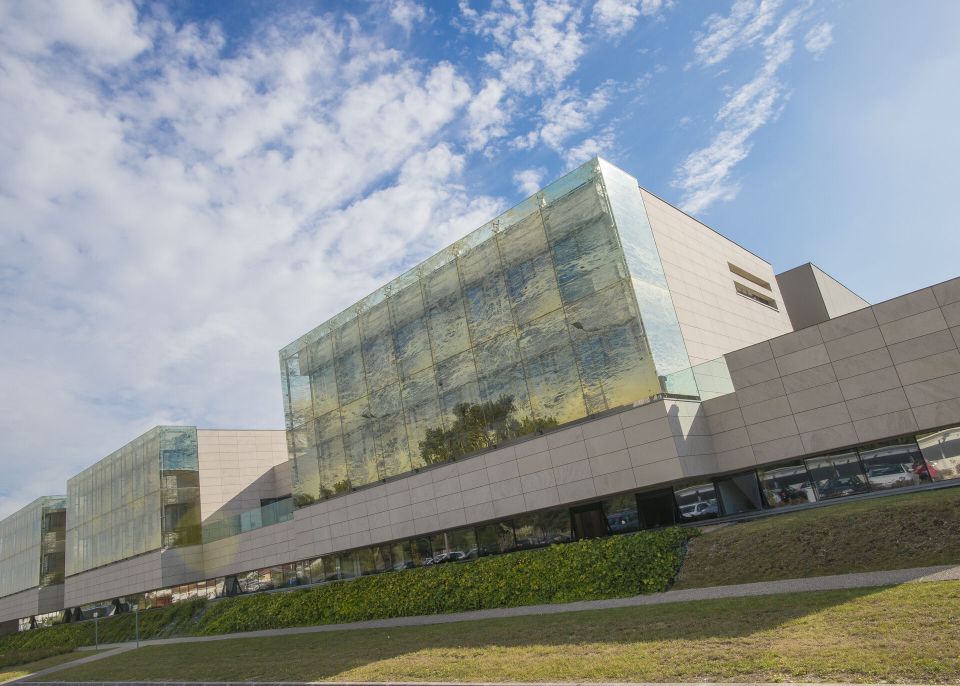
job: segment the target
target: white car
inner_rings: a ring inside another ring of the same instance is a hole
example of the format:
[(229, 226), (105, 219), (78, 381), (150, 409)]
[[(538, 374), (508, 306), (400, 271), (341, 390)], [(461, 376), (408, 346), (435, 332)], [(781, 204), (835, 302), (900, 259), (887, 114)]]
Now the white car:
[(878, 489), (894, 488), (920, 484), (920, 478), (908, 465), (899, 463), (872, 466), (867, 469), (867, 476), (871, 486)]
[(684, 505), (680, 507), (680, 512), (682, 518), (689, 519), (710, 516), (715, 516), (719, 513), (715, 501), (706, 502), (701, 500), (700, 502)]

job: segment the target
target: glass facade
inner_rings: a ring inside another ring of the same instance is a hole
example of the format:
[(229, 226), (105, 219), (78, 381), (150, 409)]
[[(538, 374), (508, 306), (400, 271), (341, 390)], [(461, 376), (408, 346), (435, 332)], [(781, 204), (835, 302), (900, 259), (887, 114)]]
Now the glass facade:
[(90, 467), (68, 481), (67, 575), (74, 574), (157, 549), (195, 545), (201, 542), (198, 457), (196, 429), (192, 427), (156, 427)]
[[(517, 437), (660, 394), (661, 379), (676, 366), (689, 367), (636, 180), (595, 159), (397, 279), (287, 347), (280, 354), (289, 447), (297, 506), (503, 443)], [(653, 364), (645, 308), (649, 308), (666, 367)], [(645, 293), (640, 310), (637, 304), (641, 290)]]
[(630, 275), (630, 284), (640, 311), (658, 374), (663, 378), (663, 391), (673, 395), (698, 396), (697, 387), (678, 320), (642, 197), (635, 178), (603, 160), (598, 160), (610, 201), (610, 206), (617, 225)]
[(46, 496), (38, 499), (0, 522), (0, 597), (40, 586), (47, 586), (62, 583), (64, 574), (64, 525), (66, 501), (63, 496)]
[(276, 500), (270, 503), (232, 515), (202, 522), (202, 534), (203, 542), (208, 543), (249, 531), (287, 521), (293, 518), (293, 503), (291, 497)]
[(950, 480), (960, 478), (960, 427), (952, 427), (940, 431), (924, 434), (917, 437), (918, 446), (922, 453), (926, 466), (926, 476), (933, 481)]
[[(881, 491), (916, 484), (912, 479), (901, 480), (890, 466), (899, 465), (911, 469), (920, 484), (956, 477), (950, 466), (960, 462), (959, 427), (917, 437), (897, 439), (824, 456), (817, 456), (693, 483), (618, 495), (577, 506), (556, 508), (505, 519), (258, 569), (82, 606), (81, 616), (89, 618), (94, 611), (105, 616), (135, 604), (141, 608), (162, 607), (178, 601), (353, 579), (358, 577), (440, 564), (468, 562), (479, 558), (577, 540), (631, 532), (763, 510), (817, 502), (819, 492), (832, 499), (858, 492)], [(58, 613), (21, 620), (20, 629), (28, 629), (59, 618)], [(863, 486), (862, 491), (834, 492), (836, 479), (852, 479)], [(884, 480), (888, 469), (897, 477)]]

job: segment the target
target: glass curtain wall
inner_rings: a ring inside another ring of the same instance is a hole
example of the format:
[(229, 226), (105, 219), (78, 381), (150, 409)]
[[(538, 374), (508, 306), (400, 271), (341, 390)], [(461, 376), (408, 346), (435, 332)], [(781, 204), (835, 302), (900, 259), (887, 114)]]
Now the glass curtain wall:
[(610, 199), (611, 207), (616, 220), (630, 274), (630, 285), (636, 297), (657, 371), (662, 380), (663, 391), (675, 395), (697, 397), (698, 393), (696, 380), (690, 364), (683, 337), (637, 179), (603, 160), (598, 160)]
[[(0, 596), (5, 596), (42, 585), (49, 585), (62, 582), (63, 539), (62, 514), (65, 503), (63, 496), (46, 496), (38, 499), (4, 519), (0, 523)], [(52, 572), (46, 576), (43, 571), (43, 562), (46, 558)], [(59, 537), (60, 546), (58, 559), (57, 542)]]
[(66, 497), (52, 497), (44, 499), (41, 512), (40, 571), (40, 586), (44, 587), (64, 583), (65, 570)]
[(156, 427), (90, 467), (68, 481), (67, 551), (67, 576), (160, 548), (200, 544), (199, 487), (196, 429), (192, 427)]
[(281, 351), (281, 367), (296, 505), (302, 506), (337, 493), (494, 446), (514, 438), (659, 394), (660, 386), (637, 308), (635, 296), (599, 169), (595, 163), (579, 169), (427, 261)]

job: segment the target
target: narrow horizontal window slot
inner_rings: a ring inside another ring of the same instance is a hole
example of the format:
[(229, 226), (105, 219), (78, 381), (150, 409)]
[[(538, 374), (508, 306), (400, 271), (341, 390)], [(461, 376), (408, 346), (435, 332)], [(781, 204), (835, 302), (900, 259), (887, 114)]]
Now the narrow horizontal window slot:
[(751, 299), (761, 304), (776, 310), (778, 310), (777, 304), (775, 300), (748, 287), (738, 282), (734, 282), (736, 292), (740, 295)]
[(743, 269), (733, 264), (728, 262), (729, 270), (734, 274), (752, 283), (772, 292), (771, 284), (767, 281), (750, 273)]

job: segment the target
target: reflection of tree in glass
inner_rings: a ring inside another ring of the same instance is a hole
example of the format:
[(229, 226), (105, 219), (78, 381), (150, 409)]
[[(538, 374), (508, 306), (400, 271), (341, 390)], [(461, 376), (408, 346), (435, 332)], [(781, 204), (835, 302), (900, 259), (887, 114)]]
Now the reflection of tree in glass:
[(554, 417), (539, 418), (523, 417), (519, 419), (514, 416), (516, 409), (513, 396), (505, 395), (496, 400), (479, 403), (459, 403), (453, 409), (456, 418), (449, 429), (437, 428), (428, 429), (419, 444), (421, 456), (426, 464), (436, 464), (476, 451), (494, 447), (504, 441), (558, 425), (558, 421)]
[(348, 491), (352, 488), (348, 479), (343, 479), (332, 484), (332, 487), (322, 486), (320, 487), (321, 497), (328, 498), (336, 494)]
[[(299, 508), (309, 505), (316, 502), (317, 498), (310, 494), (301, 492), (293, 494), (294, 505)], [(324, 488), (321, 488), (321, 492), (323, 492)]]

